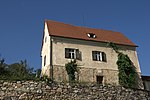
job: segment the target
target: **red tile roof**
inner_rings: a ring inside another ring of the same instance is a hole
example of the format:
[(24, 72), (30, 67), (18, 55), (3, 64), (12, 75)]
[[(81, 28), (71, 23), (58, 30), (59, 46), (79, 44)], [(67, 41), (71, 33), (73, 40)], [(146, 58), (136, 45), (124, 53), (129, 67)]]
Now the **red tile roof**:
[[(89, 40), (101, 42), (113, 42), (113, 43), (125, 45), (136, 46), (135, 44), (122, 34), (119, 32), (114, 32), (109, 30), (105, 30), (99, 29), (91, 28), (76, 26), (59, 22), (48, 20), (44, 21), (47, 23), (49, 34), (51, 36), (59, 36), (68, 38), (72, 38), (85, 40)], [(96, 35), (96, 38), (89, 38), (87, 35), (87, 33), (92, 33)]]

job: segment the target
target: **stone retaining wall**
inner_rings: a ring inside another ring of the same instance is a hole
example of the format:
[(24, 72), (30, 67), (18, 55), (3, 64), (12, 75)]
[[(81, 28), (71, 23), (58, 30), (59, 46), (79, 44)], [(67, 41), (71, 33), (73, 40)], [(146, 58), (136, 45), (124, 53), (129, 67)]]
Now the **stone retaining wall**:
[(150, 91), (141, 90), (131, 89), (127, 89), (122, 87), (109, 85), (102, 85), (87, 83), (74, 84), (64, 83), (51, 83), (48, 85), (44, 82), (23, 81), (8, 82), (4, 81), (0, 81), (0, 100), (150, 100)]

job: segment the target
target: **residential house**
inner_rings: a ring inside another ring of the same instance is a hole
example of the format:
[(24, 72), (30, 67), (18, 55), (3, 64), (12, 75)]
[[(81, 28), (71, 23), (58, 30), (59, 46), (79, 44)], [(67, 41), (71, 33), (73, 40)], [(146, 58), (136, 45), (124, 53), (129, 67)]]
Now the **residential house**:
[(144, 89), (150, 91), (150, 76), (142, 76), (143, 86), (144, 84)]
[(65, 68), (65, 64), (69, 62), (70, 60), (74, 59), (78, 60), (77, 61), (79, 71), (76, 76), (80, 82), (94, 82), (110, 84), (114, 84), (118, 85), (118, 67), (116, 63), (117, 59), (117, 53), (111, 48), (106, 45), (110, 42), (111, 42), (115, 43), (120, 49), (119, 50), (125, 54), (129, 56), (133, 63), (136, 68), (136, 70), (139, 74), (140, 76), (141, 72), (140, 67), (136, 50), (137, 46), (130, 40), (121, 33), (108, 30), (84, 27), (76, 26), (59, 22), (49, 20), (45, 20), (44, 25), (44, 30), (42, 46), (41, 52), (42, 62), (42, 75), (47, 75), (52, 78), (56, 81), (60, 82), (64, 81), (68, 81), (68, 76)]

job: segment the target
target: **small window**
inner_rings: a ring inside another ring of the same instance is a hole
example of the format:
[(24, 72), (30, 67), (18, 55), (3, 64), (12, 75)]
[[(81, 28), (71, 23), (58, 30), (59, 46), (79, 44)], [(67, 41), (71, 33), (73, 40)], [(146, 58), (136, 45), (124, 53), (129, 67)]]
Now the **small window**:
[(92, 51), (92, 56), (94, 61), (101, 61), (106, 62), (106, 54), (104, 52), (96, 51)]
[(96, 35), (93, 33), (89, 33), (86, 35), (90, 38), (96, 38)]
[(79, 49), (65, 48), (65, 58), (74, 59), (82, 60), (80, 59), (82, 59), (81, 56), (81, 51), (80, 53)]
[(46, 56), (44, 56), (44, 67), (46, 64)]
[(45, 37), (45, 44), (47, 40), (47, 37)]
[(75, 59), (76, 57), (76, 49), (66, 48), (65, 49), (65, 58)]

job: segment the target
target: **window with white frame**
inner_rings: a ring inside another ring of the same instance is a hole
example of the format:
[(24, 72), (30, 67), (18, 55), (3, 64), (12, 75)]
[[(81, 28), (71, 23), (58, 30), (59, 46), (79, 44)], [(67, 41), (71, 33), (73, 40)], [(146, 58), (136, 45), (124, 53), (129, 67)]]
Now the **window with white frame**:
[(104, 52), (98, 51), (92, 51), (92, 56), (94, 61), (101, 61), (106, 62), (106, 54)]
[(76, 59), (76, 49), (69, 48), (65, 48), (65, 58)]
[(79, 50), (80, 49), (67, 48), (65, 48), (65, 58), (71, 59), (75, 59), (82, 60), (81, 53)]

